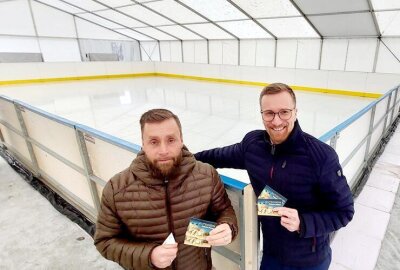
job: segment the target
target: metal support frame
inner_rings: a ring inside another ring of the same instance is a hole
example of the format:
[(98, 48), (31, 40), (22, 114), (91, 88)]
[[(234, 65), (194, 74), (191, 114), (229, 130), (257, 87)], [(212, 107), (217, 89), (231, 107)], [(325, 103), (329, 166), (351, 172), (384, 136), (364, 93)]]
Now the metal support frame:
[(184, 59), (183, 44), (183, 40), (180, 41), (181, 47), (181, 62), (184, 63)]
[[(161, 43), (159, 39), (157, 42), (158, 46), (159, 55), (159, 59), (160, 63), (162, 61), (161, 58), (162, 60), (161, 55)], [(151, 58), (150, 60), (152, 60)]]
[(380, 47), (381, 39), (379, 38), (381, 37), (377, 38), (377, 43), (375, 51), (374, 61), (373, 66), (372, 72), (375, 73), (376, 71), (376, 69), (378, 58)]
[(319, 57), (318, 70), (321, 70), (322, 60), (322, 55), (324, 40), (324, 38), (321, 38), (320, 41), (320, 48)]
[(387, 126), (387, 121), (389, 113), (390, 107), (392, 96), (393, 93), (392, 92), (389, 96), (388, 103), (387, 102), (385, 117), (384, 124), (382, 132), (383, 135), (385, 133), (387, 129), (386, 124)]
[(210, 64), (210, 50), (209, 39), (207, 39), (207, 64)]
[(274, 50), (275, 48), (274, 59), (274, 63), (273, 67), (277, 67), (277, 58), (278, 46), (278, 42), (277, 44), (278, 40), (276, 38), (275, 40), (275, 46)]
[(142, 62), (143, 61), (142, 56), (141, 48), (142, 46), (140, 41), (138, 41), (139, 53), (140, 62)]
[(343, 71), (346, 71), (347, 65), (348, 54), (349, 48), (350, 39), (347, 39), (347, 45), (345, 59), (344, 67)]
[(393, 105), (391, 109), (391, 113), (390, 124), (393, 123), (393, 119), (395, 114), (395, 110), (398, 93), (399, 89), (398, 87), (395, 91), (394, 99), (393, 101)]
[(340, 132), (336, 132), (334, 136), (330, 139), (330, 146), (334, 149), (336, 149), (337, 141), (338, 140), (340, 136)]
[(83, 58), (82, 52), (82, 48), (81, 43), (79, 38), (78, 29), (77, 31), (76, 17), (77, 16), (73, 15), (74, 29), (75, 29), (77, 44), (78, 42), (78, 50), (79, 48), (81, 62), (82, 62), (86, 59)]
[(366, 146), (364, 157), (364, 162), (365, 164), (368, 159), (368, 156), (370, 145), (371, 140), (373, 131), (374, 129), (374, 123), (376, 108), (376, 104), (372, 109), (370, 121), (368, 133), (368, 137), (367, 141)]
[(0, 140), (3, 144), (5, 142), (4, 135), (3, 137), (2, 131), (0, 126)]
[[(37, 160), (33, 149), (32, 144), (29, 140), (25, 140), (26, 146), (27, 146), (30, 157), (32, 164), (32, 166), (34, 170), (34, 174), (36, 177), (40, 176), (39, 172), (39, 168)], [(25, 139), (30, 137), (29, 136), (22, 114), (21, 109), (18, 104), (14, 103), (13, 103), (22, 132), (22, 136), (23, 135)]]
[(85, 174), (91, 195), (96, 211), (97, 212), (99, 211), (100, 207), (100, 201), (99, 196), (95, 182), (91, 180), (91, 175), (93, 175), (93, 170), (90, 161), (83, 133), (80, 131), (75, 129), (75, 133), (82, 162), (84, 166), (84, 174)]
[(240, 192), (239, 203), (240, 214), (239, 217), (239, 225), (240, 245), (240, 259), (241, 257), (240, 264), (240, 269), (245, 269), (245, 260), (246, 256), (245, 247), (245, 241), (246, 243), (245, 234), (243, 233), (245, 230), (244, 210), (244, 195), (243, 191)]

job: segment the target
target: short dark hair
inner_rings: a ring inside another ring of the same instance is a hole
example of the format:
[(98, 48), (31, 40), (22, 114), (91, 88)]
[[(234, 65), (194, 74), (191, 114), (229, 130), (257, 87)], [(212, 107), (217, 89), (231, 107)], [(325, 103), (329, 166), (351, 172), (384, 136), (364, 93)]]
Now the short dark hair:
[(294, 92), (291, 87), (285, 84), (281, 83), (275, 83), (267, 85), (263, 88), (260, 94), (259, 101), (261, 106), (261, 101), (263, 96), (267, 95), (271, 95), (276, 94), (283, 92), (288, 92), (292, 98), (294, 102), (294, 103), (296, 107), (296, 97)]
[(170, 111), (166, 109), (152, 109), (141, 115), (140, 121), (141, 131), (143, 135), (144, 125), (147, 123), (160, 123), (171, 118), (174, 119), (178, 126), (180, 131), (181, 137), (182, 135), (182, 129), (181, 124), (179, 118), (175, 114)]

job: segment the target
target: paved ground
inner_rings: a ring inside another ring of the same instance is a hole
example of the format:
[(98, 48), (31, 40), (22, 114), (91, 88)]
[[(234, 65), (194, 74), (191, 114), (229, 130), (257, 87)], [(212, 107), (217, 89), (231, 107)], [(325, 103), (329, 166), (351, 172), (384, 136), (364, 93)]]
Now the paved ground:
[(25, 269), (37, 270), (50, 269), (67, 269), (72, 270), (79, 269), (104, 269), (111, 270), (122, 269), (116, 264), (103, 258), (94, 247), (92, 238), (84, 230), (54, 209), (50, 203), (27, 183), (0, 156), (0, 263), (0, 269), (4, 270)]

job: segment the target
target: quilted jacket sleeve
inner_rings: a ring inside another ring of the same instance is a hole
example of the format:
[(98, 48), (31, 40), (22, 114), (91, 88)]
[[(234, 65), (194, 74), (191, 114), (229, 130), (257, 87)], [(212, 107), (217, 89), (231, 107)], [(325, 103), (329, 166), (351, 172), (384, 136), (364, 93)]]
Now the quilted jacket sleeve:
[(213, 184), (214, 187), (212, 193), (212, 197), (210, 207), (211, 214), (216, 217), (217, 224), (227, 223), (230, 227), (232, 231), (232, 240), (236, 237), (238, 233), (238, 229), (237, 220), (235, 213), (230, 200), (227, 194), (224, 186), (216, 170), (214, 169), (212, 170)]
[(114, 193), (112, 181), (109, 181), (103, 191), (101, 206), (98, 216), (94, 238), (94, 243), (98, 251), (106, 258), (116, 262), (126, 269), (152, 269), (150, 262), (150, 257), (152, 250), (158, 245), (154, 243), (140, 243), (131, 241), (121, 236), (123, 234), (121, 221), (116, 213), (114, 201)]
[(321, 198), (321, 204), (325, 205), (325, 210), (321, 211), (302, 213), (300, 217), (301, 221), (300, 236), (308, 238), (309, 237), (316, 237), (333, 232), (347, 225), (352, 220), (354, 213), (354, 204), (352, 194), (345, 178), (336, 153), (333, 150), (321, 168), (321, 173), (318, 185), (319, 193), (319, 198)]

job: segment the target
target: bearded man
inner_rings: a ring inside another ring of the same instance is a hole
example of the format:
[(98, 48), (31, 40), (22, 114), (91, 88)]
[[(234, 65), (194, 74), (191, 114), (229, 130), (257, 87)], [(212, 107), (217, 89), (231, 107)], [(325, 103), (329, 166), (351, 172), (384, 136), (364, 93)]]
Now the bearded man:
[[(189, 220), (193, 217), (216, 222), (218, 224), (206, 239), (211, 246), (221, 246), (229, 244), (237, 235), (238, 230), (236, 217), (225, 189), (216, 171), (212, 166), (196, 161), (194, 157), (183, 144), (182, 129), (178, 117), (170, 111), (163, 109), (153, 109), (143, 114), (140, 120), (142, 139), (142, 150), (133, 161), (130, 167), (112, 177), (103, 190), (102, 200), (97, 222), (94, 242), (99, 252), (106, 258), (116, 262), (126, 269), (143, 269), (208, 270), (212, 268), (210, 248), (192, 246), (183, 244)], [(163, 243), (172, 232), (176, 242), (172, 244)]]

